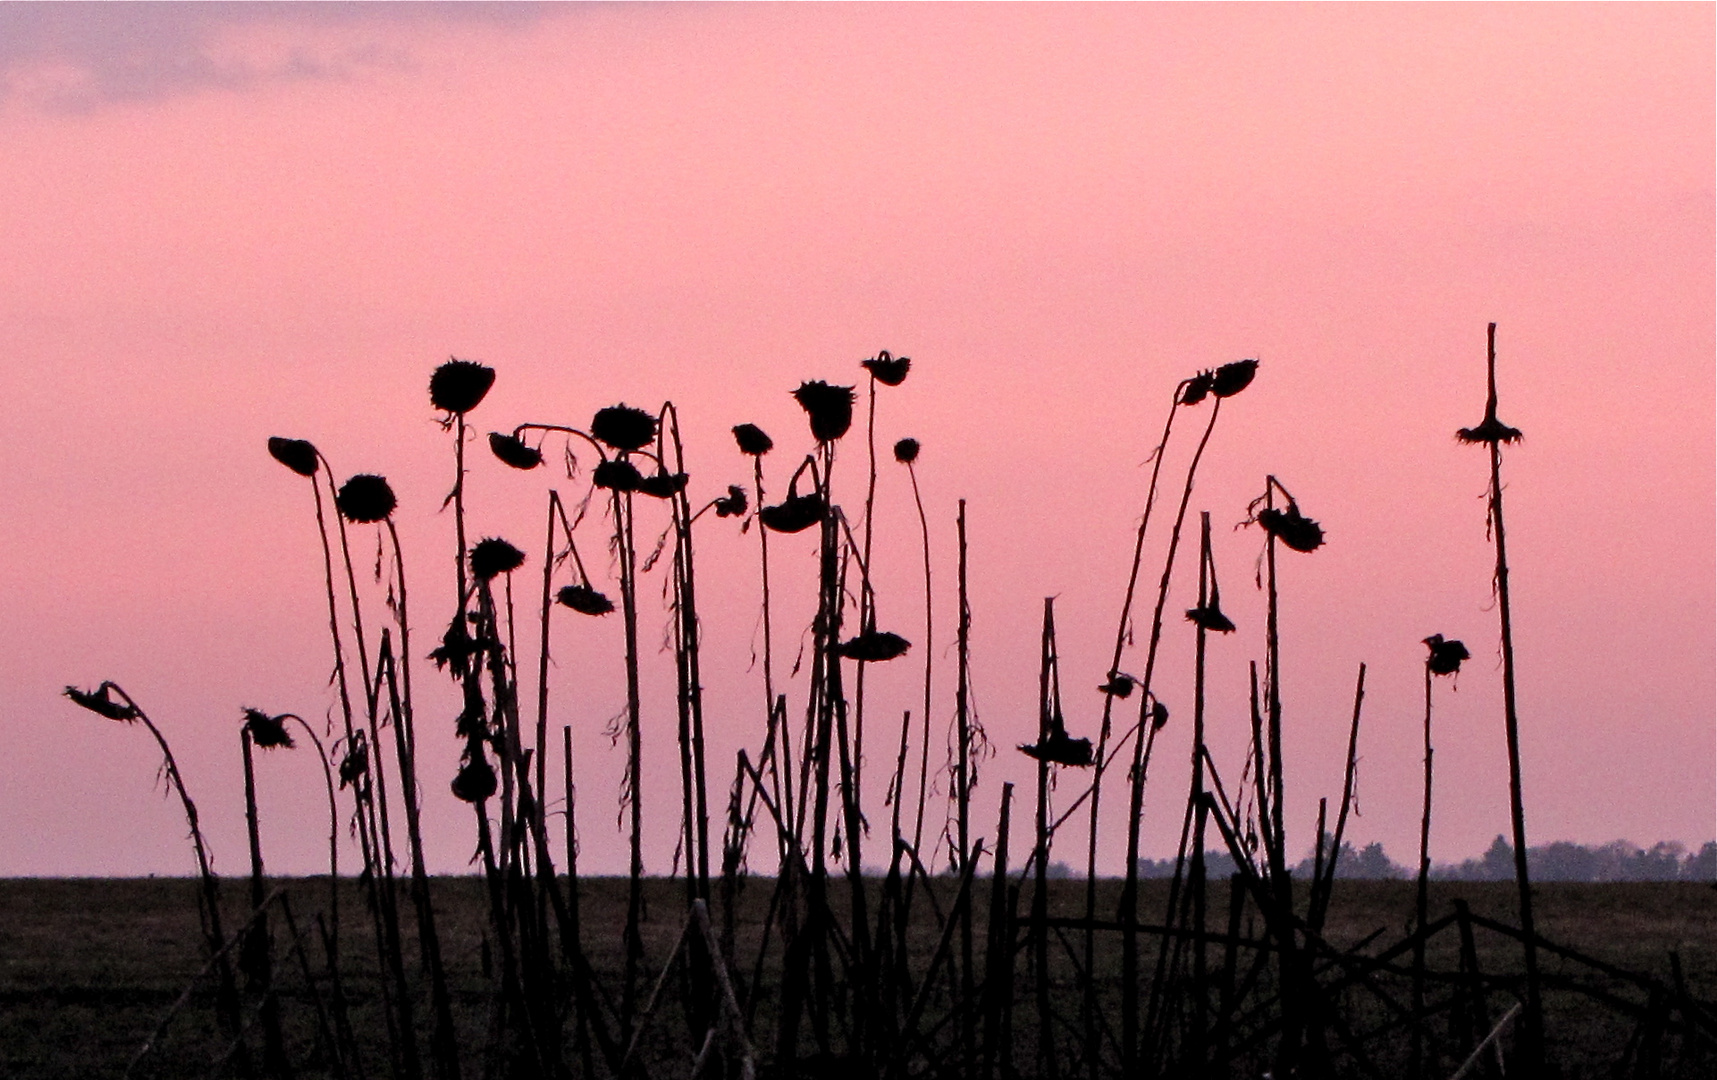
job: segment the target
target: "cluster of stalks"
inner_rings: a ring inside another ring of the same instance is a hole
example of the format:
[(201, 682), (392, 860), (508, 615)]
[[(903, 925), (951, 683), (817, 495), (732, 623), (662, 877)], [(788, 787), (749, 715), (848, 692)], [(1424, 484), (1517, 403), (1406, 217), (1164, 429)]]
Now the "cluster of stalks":
[[(1226, 403), (1253, 382), (1256, 360), (1232, 362), (1177, 384), (1156, 446), (1092, 739), (1068, 731), (1053, 601), (1044, 600), (1036, 740), (1018, 747), (1037, 762), (1031, 843), (1010, 851), (1013, 785), (1001, 785), (993, 830), (981, 835), (979, 770), (993, 750), (972, 704), (966, 503), (954, 515), (957, 597), (952, 695), (935, 683), (934, 530), (917, 482), (918, 441), (892, 444), (914, 494), (923, 582), (922, 623), (886, 622), (876, 589), (879, 404), (908, 378), (910, 360), (883, 352), (864, 362), (865, 454), (849, 461), (858, 388), (811, 380), (794, 391), (812, 437), (773, 503), (765, 467), (776, 443), (752, 423), (732, 429), (752, 477), (704, 503), (694, 500), (676, 407), (605, 406), (585, 424), (533, 419), (487, 436), (492, 456), (516, 471), (538, 470), (552, 441), (581, 496), (546, 490), (533, 700), (520, 688), (514, 579), (528, 556), (499, 536), (471, 542), (465, 516), (472, 414), (492, 388), (492, 369), (456, 359), (434, 371), (429, 397), (453, 443), (454, 608), (429, 659), (458, 687), (459, 713), (439, 734), (463, 747), (447, 791), (473, 809), (474, 855), (485, 897), (482, 1017), (458, 1015), (425, 859), (406, 569), (387, 480), (362, 473), (342, 482), (312, 443), (271, 438), (270, 454), (312, 485), (337, 698), (324, 739), (299, 716), (245, 709), (240, 727), (251, 860), (249, 916), (229, 934), (193, 803), (160, 730), (118, 686), (67, 692), (86, 709), (149, 728), (190, 825), (225, 1068), (239, 1074), (433, 1077), (851, 1076), (1052, 1077), (1384, 1074), (1402, 1062), (1415, 1077), (1498, 1067), (1505, 1041), (1524, 1068), (1542, 1065), (1545, 1049), (1520, 787), (1499, 447), (1520, 435), (1496, 420), (1494, 325), (1486, 422), (1459, 437), (1487, 445), (1521, 917), (1518, 928), (1457, 911), (1433, 921), (1428, 902), (1432, 685), (1467, 658), (1461, 642), (1427, 638), (1421, 848), (1413, 929), (1400, 942), (1338, 946), (1323, 934), (1354, 796), (1366, 668), (1359, 666), (1333, 834), (1320, 798), (1312, 878), (1296, 882), (1287, 840), (1280, 608), (1294, 558), (1321, 548), (1325, 535), (1274, 475), (1244, 516), (1263, 536), (1258, 583), (1266, 599), (1262, 665), (1250, 664), (1249, 749), (1226, 782), (1208, 745), (1208, 663), (1235, 624), (1222, 610), (1209, 511), (1199, 516), (1195, 606), (1168, 617), (1197, 478)], [(604, 617), (620, 613), (626, 703), (611, 732), (626, 754), (620, 811), (630, 853), (618, 970), (599, 971), (586, 940), (577, 857), (572, 725), (552, 721), (550, 632), (557, 616)], [(724, 785), (707, 756), (694, 536), (728, 517), (756, 534), (761, 608), (761, 709)], [(284, 886), (269, 891), (255, 793), (255, 750), (291, 749), (295, 731), (312, 741), (328, 784), (330, 884), (311, 960)], [(1170, 720), (1158, 661), (1165, 635), (1184, 626), (1194, 641), (1190, 738), (1178, 851), (1161, 915), (1146, 911), (1139, 850), (1155, 749)], [(779, 677), (772, 550), (782, 544), (816, 545), (815, 602), (803, 679)], [(900, 717), (882, 814), (865, 802), (866, 733), (895, 731), (866, 692), (870, 665), (898, 661), (917, 647), (922, 688)], [(339, 940), (340, 833), (355, 836), (382, 1032), (357, 1037), (350, 947)], [(641, 594), (649, 574), (661, 573), (675, 673), (673, 718), (646, 713), (640, 673)], [(673, 833), (685, 905), (668, 954), (648, 954), (644, 846), (647, 830)], [(1709, 1044), (1715, 1022), (1677, 986), (1628, 975), (1651, 995), (1631, 1055), (1678, 1033), (1687, 1047)], [(348, 530), (366, 524), (385, 535), (385, 616), (365, 610)], [(1166, 524), (1156, 505), (1178, 418), (1204, 411)], [(597, 588), (574, 539), (596, 500), (618, 601)], [(1509, 937), (1523, 948), (1525, 980), (1479, 971), (1474, 928)], [(666, 757), (679, 760), (678, 821), (644, 804), (645, 759)], [(1055, 836), (1076, 815), (1084, 826), (1084, 881), (1070, 888), (1052, 882)], [(765, 916), (741, 934), (757, 832), (774, 843)], [(1099, 837), (1120, 808), (1127, 864), (1117, 890), (1099, 882)], [(284, 1006), (309, 998), (317, 1041), (308, 1057), (291, 1044)], [(1458, 971), (1431, 971), (1426, 944), (1451, 925), (1462, 935)], [(271, 916), (278, 909), (303, 994), (282, 995)], [(549, 826), (550, 756), (558, 749), (565, 822), (558, 866)], [(1208, 893), (1206, 847), (1224, 848), (1238, 868), (1221, 896)], [(886, 866), (867, 876), (862, 853), (886, 822)], [(1154, 595), (1140, 589), (1152, 538), (1162, 559)], [(1520, 1005), (1493, 1025), (1490, 1000), (1515, 993)], [(712, 785), (728, 799), (712, 834)], [(660, 527), (662, 540), (641, 559), (638, 540)], [(131, 1064), (141, 1069), (173, 1013)], [(1103, 781), (1122, 762), (1121, 792)]]

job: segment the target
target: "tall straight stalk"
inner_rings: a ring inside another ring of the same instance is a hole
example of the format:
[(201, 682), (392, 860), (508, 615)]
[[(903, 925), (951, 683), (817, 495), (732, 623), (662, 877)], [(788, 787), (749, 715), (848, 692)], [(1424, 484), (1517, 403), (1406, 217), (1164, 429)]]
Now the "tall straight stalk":
[[(1095, 970), (1095, 932), (1098, 830), (1102, 781), (1108, 757), (1108, 744), (1111, 732), (1114, 695), (1106, 695), (1095, 754), (1089, 813), (1085, 891), (1084, 969), (1089, 973)], [(1127, 640), (1132, 607), (1142, 564), (1143, 550), (1155, 500), (1166, 447), (1185, 386), (1184, 382), (1175, 390), (1162, 435), (1153, 453), (1153, 465), (1144, 508), (1136, 534), (1135, 545), (1124, 599), (1117, 626), (1110, 668), (1112, 675), (1119, 667)], [(1081, 1008), (1085, 1038), (1088, 1080), (1098, 1080), (1101, 1061), (1101, 1029), (1095, 980), (1088, 977), (1083, 988)]]
[(1539, 1067), (1543, 1054), (1543, 1018), (1523, 806), (1511, 605), (1503, 506), (1503, 487), (1501, 479), (1501, 443), (1520, 438), (1519, 432), (1501, 426), (1496, 417), (1498, 398), (1496, 379), (1496, 323), (1489, 323), (1487, 334), (1487, 407), (1485, 424), (1470, 434), (1489, 444), (1490, 481), (1489, 514), (1496, 556), (1494, 577), (1499, 609), (1504, 690), (1504, 709), (1510, 772), (1511, 819), (1514, 843), (1514, 856), (1527, 981), (1527, 1001), (1522, 1019), (1523, 1053), (1528, 1069)]
[[(957, 529), (958, 559), (957, 675), (956, 698), (957, 753), (955, 774), (957, 867), (964, 873), (970, 858), (971, 744), (969, 666), (970, 626), (966, 518), (966, 501), (962, 499), (958, 503)], [(973, 943), (970, 905), (960, 911), (960, 1000), (966, 1002), (974, 1000)], [(961, 1061), (972, 1061), (975, 1030), (970, 1010), (962, 1010), (960, 1022)]]
[(624, 622), (627, 689), (627, 769), (625, 781), (630, 821), (627, 911), (624, 938), (625, 955), (622, 988), (620, 1026), (622, 1044), (628, 1044), (633, 1037), (638, 973), (643, 960), (641, 925), (643, 910), (642, 879), (641, 748), (640, 701), (635, 568), (635, 552), (631, 494), (614, 491), (612, 497)]
[[(1038, 1074), (1052, 1080), (1058, 1073), (1056, 1057), (1048, 961), (1048, 862), (1050, 846), (1049, 813), (1050, 762), (1046, 753), (1037, 758), (1035, 839), (1033, 852), (1034, 888), (1032, 902), (1032, 932), (1034, 987), (1037, 1008)], [(1053, 598), (1046, 597), (1044, 603), (1040, 670), (1038, 747), (1048, 747), (1052, 732), (1064, 729), (1059, 696)]]
[[(933, 659), (934, 655), (932, 567), (928, 521), (915, 471), (915, 462), (908, 462), (907, 466), (921, 528), (925, 596), (923, 653), (924, 661), (923, 703), (921, 715), (921, 748), (918, 793), (913, 838), (913, 857), (919, 857), (922, 849), (924, 819), (929, 769), (929, 751), (931, 728)], [(907, 886), (910, 893), (911, 878)]]
[(1415, 1079), (1424, 1076), (1422, 1012), (1424, 1005), (1425, 951), (1424, 929), (1428, 921), (1428, 878), (1430, 867), (1428, 845), (1432, 807), (1433, 749), (1431, 735), (1432, 709), (1432, 673), (1430, 664), (1426, 663), (1424, 673), (1424, 759), (1423, 808), (1420, 833), (1419, 859), (1416, 877), (1415, 938), (1413, 953), (1412, 1009), (1413, 1017), (1410, 1045), (1410, 1070)]
[[(1135, 743), (1130, 779), (1126, 875), (1121, 902), (1121, 919), (1124, 924), (1122, 966), (1122, 1058), (1124, 1075), (1133, 1075), (1137, 1068), (1138, 1036), (1138, 959), (1137, 926), (1138, 864), (1146, 768), (1145, 752), (1149, 742), (1142, 730)], [(1163, 616), (1181, 533), (1199, 465), (1221, 411), (1222, 398), (1217, 398), (1187, 471), (1185, 483), (1170, 538), (1153, 615), (1141, 689), (1141, 724), (1146, 723), (1145, 704), (1152, 699), (1155, 664), (1161, 639)]]
[(255, 788), (252, 737), (247, 727), (240, 730), (246, 802), (246, 820), (251, 865), (250, 892), (253, 920), (247, 930), (242, 954), (247, 976), (262, 998), (260, 1014), (264, 1033), (264, 1070), (274, 1076), (286, 1075), (288, 1069), (280, 1020), (279, 1002), (274, 993), (272, 965), (272, 939), (267, 911), (262, 911), (266, 895)]

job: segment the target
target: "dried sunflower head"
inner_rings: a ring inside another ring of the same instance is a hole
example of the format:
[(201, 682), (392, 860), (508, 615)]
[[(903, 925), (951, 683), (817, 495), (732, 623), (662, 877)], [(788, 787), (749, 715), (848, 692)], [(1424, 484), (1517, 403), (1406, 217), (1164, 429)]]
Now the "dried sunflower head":
[(905, 654), (910, 649), (910, 642), (899, 635), (884, 631), (868, 630), (838, 645), (836, 651), (843, 658), (866, 662), (878, 662), (890, 660)]
[(1236, 629), (1235, 625), (1220, 609), (1214, 602), (1208, 606), (1191, 608), (1186, 611), (1186, 618), (1208, 632), (1231, 633)]
[(139, 715), (134, 707), (112, 697), (110, 684), (104, 682), (96, 691), (83, 691), (69, 685), (64, 688), (64, 695), (77, 704), (108, 719), (132, 723)]
[(525, 560), (525, 553), (501, 538), (486, 538), (475, 544), (468, 555), (472, 574), (480, 581), (489, 581), (503, 573), (508, 573), (520, 567)]
[(270, 437), (267, 442), (268, 450), (271, 456), (300, 476), (311, 477), (316, 473), (318, 466), (318, 454), (313, 444), (306, 440), (292, 439), (281, 437)]
[(670, 498), (684, 490), (688, 481), (688, 473), (668, 473), (664, 471), (659, 471), (654, 475), (641, 479), (637, 489), (640, 493), (663, 499)]
[(590, 434), (598, 440), (618, 450), (633, 451), (641, 449), (654, 441), (656, 434), (656, 418), (646, 411), (622, 404), (599, 409), (591, 423)]
[(1132, 677), (1121, 672), (1114, 672), (1107, 682), (1097, 688), (1100, 692), (1114, 697), (1124, 699), (1130, 696), (1134, 689), (1135, 681)]
[(1266, 508), (1259, 511), (1256, 520), (1270, 534), (1295, 551), (1306, 553), (1314, 551), (1324, 543), (1323, 530), (1317, 522), (1302, 515), (1296, 503), (1290, 502), (1285, 510)]
[(595, 486), (622, 492), (639, 491), (643, 482), (643, 477), (631, 462), (623, 459), (615, 459), (601, 462), (593, 472), (592, 477)]
[(559, 603), (575, 611), (586, 615), (597, 616), (608, 614), (614, 610), (614, 603), (603, 594), (587, 584), (563, 586), (558, 592), (556, 598)]
[(734, 426), (731, 431), (742, 454), (753, 456), (760, 456), (769, 452), (773, 447), (773, 441), (765, 432), (756, 425), (747, 423)]
[(1209, 393), (1212, 387), (1214, 375), (1209, 371), (1203, 371), (1188, 380), (1182, 385), (1179, 402), (1182, 405), (1191, 406), (1200, 403)]
[(1429, 650), (1426, 665), (1433, 675), (1451, 675), (1458, 672), (1462, 662), (1470, 658), (1470, 654), (1462, 641), (1450, 639), (1446, 640), (1439, 633), (1422, 640)]
[(747, 490), (737, 485), (729, 485), (727, 496), (714, 500), (713, 504), (717, 517), (741, 516), (745, 514), (749, 506)]
[(284, 725), (289, 714), (274, 716), (253, 708), (244, 708), (244, 729), (249, 732), (252, 741), (257, 747), (265, 749), (280, 748), (292, 749), (295, 743)]
[(1036, 759), (1050, 763), (1076, 767), (1090, 766), (1093, 762), (1092, 744), (1088, 738), (1072, 738), (1063, 731), (1053, 731), (1041, 743), (1017, 745), (1020, 751)]
[(516, 469), (525, 470), (533, 469), (543, 463), (543, 457), (539, 449), (526, 445), (523, 441), (512, 435), (491, 432), (489, 436), (489, 445), (494, 456), (507, 465)]
[(358, 523), (380, 522), (388, 518), (397, 506), (397, 500), (385, 478), (371, 474), (359, 474), (350, 478), (339, 490), (336, 496), (336, 505), (341, 515), (350, 521)]
[(896, 442), (893, 453), (898, 463), (911, 464), (918, 458), (921, 448), (920, 443), (914, 438), (904, 438)]
[(833, 442), (844, 436), (851, 426), (855, 390), (849, 386), (834, 386), (818, 380), (804, 382), (792, 395), (808, 415), (813, 435), (821, 443)]
[(798, 533), (822, 521), (826, 513), (826, 507), (820, 495), (813, 493), (801, 496), (790, 496), (778, 505), (761, 507), (758, 512), (758, 518), (764, 526), (774, 531), (785, 533)]
[(495, 379), (494, 369), (475, 362), (452, 359), (438, 367), (432, 375), (429, 388), (432, 404), (435, 408), (451, 414), (464, 414), (477, 406), (490, 390)]
[(1460, 441), (1471, 444), (1484, 443), (1501, 444), (1509, 444), (1519, 441), (1522, 437), (1522, 432), (1501, 422), (1493, 415), (1489, 415), (1481, 424), (1473, 428), (1462, 428), (1457, 431), (1457, 437)]
[(453, 794), (459, 799), (468, 803), (479, 803), (494, 795), (497, 788), (497, 780), (495, 772), (479, 749), (459, 771), (450, 785)]
[(1243, 359), (1219, 367), (1212, 373), (1211, 392), (1218, 398), (1230, 397), (1244, 390), (1253, 381), (1258, 365), (1257, 359)]
[(911, 362), (909, 357), (892, 357), (888, 351), (880, 351), (877, 357), (863, 361), (862, 365), (878, 382), (891, 387), (900, 385), (907, 376)]

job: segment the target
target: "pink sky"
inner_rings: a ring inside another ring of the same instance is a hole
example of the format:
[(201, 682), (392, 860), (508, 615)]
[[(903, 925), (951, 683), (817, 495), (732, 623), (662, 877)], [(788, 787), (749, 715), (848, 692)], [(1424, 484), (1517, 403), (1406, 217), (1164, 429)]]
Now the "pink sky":
[[(1421, 637), (1438, 631), (1472, 645), (1475, 661), (1438, 695), (1436, 859), (1467, 858), (1509, 826), (1482, 454), (1451, 436), (1482, 417), (1485, 323), (1498, 322), (1504, 419), (1528, 435), (1506, 455), (1529, 838), (1702, 842), (1714, 827), (1714, 489), (1714, 18), (1711, 6), (724, 6), (556, 8), (0, 8), (0, 430), (4, 624), (0, 627), (1, 875), (189, 873), (181, 818), (156, 791), (148, 738), (75, 709), (58, 691), (115, 678), (151, 709), (176, 747), (224, 872), (244, 868), (239, 706), (324, 715), (330, 661), (309, 492), (263, 452), (269, 434), (312, 438), (342, 472), (384, 472), (398, 489), (422, 636), (450, 609), (449, 440), (432, 421), (425, 381), (449, 353), (493, 364), (500, 379), (472, 421), (486, 431), (530, 419), (584, 424), (598, 406), (676, 400), (687, 423), (695, 495), (706, 498), (749, 475), (725, 431), (753, 420), (777, 437), (777, 471), (810, 442), (789, 390), (808, 377), (850, 382), (879, 347), (914, 357), (912, 377), (880, 401), (880, 438), (917, 437), (938, 562), (939, 731), (950, 715), (954, 501), (970, 500), (976, 701), (998, 747), (977, 796), (986, 835), (1002, 779), (1027, 781), (1042, 597), (1056, 595), (1070, 727), (1091, 734), (1155, 434), (1179, 378), (1244, 355), (1263, 358), (1256, 384), (1224, 409), (1192, 507), (1213, 512), (1225, 604), (1243, 629), (1213, 649), (1212, 747), (1230, 777), (1241, 767), (1246, 662), (1262, 657), (1257, 531), (1232, 529), (1273, 472), (1327, 528), (1327, 549), (1282, 564), (1290, 847), (1309, 847), (1318, 795), (1337, 796), (1354, 668), (1371, 665), (1354, 838), (1410, 859), (1418, 830)], [(754, 536), (712, 520), (699, 536), (716, 788), (724, 790), (734, 749), (760, 741)], [(587, 867), (624, 868), (614, 809), (622, 755), (600, 733), (624, 702), (613, 622), (561, 622), (554, 722), (574, 725)], [(273, 870), (315, 872), (324, 825), (319, 770), (300, 752), (262, 764), (264, 840)], [(457, 871), (471, 853), (467, 812), (444, 792), (456, 755), (451, 688), (423, 665), (420, 717), (435, 866)], [(1160, 691), (1175, 713), (1147, 806), (1146, 850), (1172, 854), (1190, 713), (1189, 632), (1173, 624)], [(654, 654), (645, 710), (650, 869), (668, 869), (676, 825), (671, 676)], [(887, 468), (879, 489), (883, 619), (916, 641), (916, 527), (903, 472)], [(505, 535), (538, 557), (544, 477), (511, 473), (481, 455), (471, 476), (473, 532)], [(779, 544), (786, 664), (809, 617), (809, 540)], [(889, 728), (918, 697), (916, 661), (877, 670), (871, 707)], [(653, 648), (665, 619), (650, 581), (644, 638)], [(600, 566), (602, 521), (591, 517), (582, 542)], [(1190, 605), (1187, 558), (1169, 610)], [(878, 781), (891, 754), (879, 741), (866, 756)]]

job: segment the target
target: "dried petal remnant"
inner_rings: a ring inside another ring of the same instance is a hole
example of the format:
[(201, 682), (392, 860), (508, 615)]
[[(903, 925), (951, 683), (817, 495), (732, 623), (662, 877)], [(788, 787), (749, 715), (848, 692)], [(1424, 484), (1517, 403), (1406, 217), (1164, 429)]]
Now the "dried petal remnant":
[(833, 442), (844, 436), (851, 426), (854, 397), (853, 387), (831, 385), (819, 380), (804, 382), (792, 395), (808, 415), (813, 435), (821, 443)]
[(495, 373), (493, 369), (476, 362), (452, 359), (437, 368), (432, 376), (429, 387), (432, 404), (435, 408), (453, 414), (464, 414), (477, 406), (484, 398), (494, 383)]
[(502, 462), (515, 469), (526, 470), (533, 469), (543, 463), (541, 451), (536, 448), (528, 446), (515, 436), (499, 433), (490, 433), (489, 442), (492, 453)]
[(359, 474), (350, 478), (339, 490), (336, 496), (336, 504), (341, 515), (350, 521), (358, 523), (380, 522), (388, 518), (397, 506), (397, 500), (385, 478), (371, 474)]
[(313, 444), (306, 440), (292, 439), (281, 437), (270, 437), (267, 444), (270, 455), (297, 474), (306, 477), (311, 477), (316, 473), (318, 465), (317, 452)]

